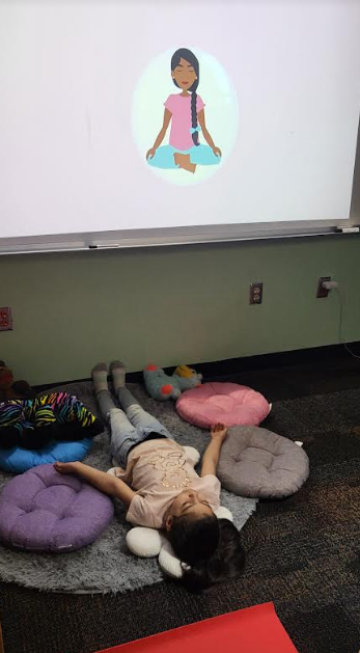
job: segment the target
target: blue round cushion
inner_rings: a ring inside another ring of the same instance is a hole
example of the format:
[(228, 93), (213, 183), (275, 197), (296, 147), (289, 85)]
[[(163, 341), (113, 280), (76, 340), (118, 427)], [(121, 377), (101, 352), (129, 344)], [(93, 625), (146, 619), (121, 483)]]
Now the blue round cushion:
[(0, 467), (3, 471), (17, 474), (25, 472), (33, 467), (47, 463), (81, 461), (86, 455), (90, 449), (93, 441), (92, 438), (85, 438), (78, 441), (66, 442), (52, 441), (40, 450), (30, 450), (18, 447), (14, 447), (10, 449), (0, 449)]

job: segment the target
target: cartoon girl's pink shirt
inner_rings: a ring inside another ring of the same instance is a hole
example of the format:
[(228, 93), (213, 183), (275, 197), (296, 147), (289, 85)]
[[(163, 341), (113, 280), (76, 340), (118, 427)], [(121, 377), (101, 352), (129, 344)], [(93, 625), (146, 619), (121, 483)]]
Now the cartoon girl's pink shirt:
[[(194, 146), (191, 130), (192, 126), (191, 101), (191, 94), (186, 96), (179, 94), (171, 94), (164, 104), (165, 108), (169, 110), (172, 114), (169, 144), (178, 150), (183, 151), (188, 150)], [(198, 114), (204, 107), (205, 104), (199, 95), (197, 95), (196, 108)]]

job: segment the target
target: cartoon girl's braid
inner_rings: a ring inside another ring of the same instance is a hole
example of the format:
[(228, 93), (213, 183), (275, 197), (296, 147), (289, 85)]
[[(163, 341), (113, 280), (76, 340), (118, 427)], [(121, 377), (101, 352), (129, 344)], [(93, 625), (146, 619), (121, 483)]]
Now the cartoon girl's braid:
[[(191, 100), (191, 110), (192, 124), (192, 128), (195, 129), (198, 127), (197, 110), (197, 97), (196, 88), (195, 88), (192, 93)], [(195, 146), (199, 146), (199, 136), (198, 131), (195, 131), (192, 135), (192, 139), (193, 141)]]

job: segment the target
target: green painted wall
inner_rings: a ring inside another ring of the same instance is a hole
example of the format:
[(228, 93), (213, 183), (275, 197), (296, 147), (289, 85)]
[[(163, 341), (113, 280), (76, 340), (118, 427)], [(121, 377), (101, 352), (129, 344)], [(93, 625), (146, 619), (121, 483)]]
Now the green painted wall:
[[(314, 298), (319, 276), (332, 275), (339, 283), (344, 295), (343, 336), (348, 341), (360, 340), (360, 297), (359, 282), (360, 240), (356, 237), (325, 238), (276, 242), (254, 242), (158, 249), (0, 257), (0, 306), (10, 305), (13, 311), (14, 331), (0, 333), (0, 356), (12, 367), (17, 378), (26, 378), (33, 384), (89, 377), (91, 365), (99, 360), (111, 361), (114, 357), (124, 360), (130, 371), (137, 371), (151, 360), (164, 366), (182, 363), (194, 363), (339, 343), (339, 301), (334, 291), (326, 301)], [(248, 306), (249, 284), (256, 281), (264, 281), (264, 299), (262, 306)]]

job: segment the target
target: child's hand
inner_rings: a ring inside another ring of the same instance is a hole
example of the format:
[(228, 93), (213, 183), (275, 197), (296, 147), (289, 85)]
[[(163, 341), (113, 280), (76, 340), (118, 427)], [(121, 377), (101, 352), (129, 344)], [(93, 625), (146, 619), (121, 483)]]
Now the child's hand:
[(147, 161), (150, 157), (151, 160), (155, 155), (156, 151), (156, 148), (152, 147), (154, 148), (149, 149), (146, 155), (146, 156)]
[(228, 429), (228, 427), (223, 424), (219, 423), (218, 423), (213, 427), (212, 428), (210, 433), (213, 440), (214, 439), (219, 440), (222, 442), (224, 441), (227, 435)]
[(77, 464), (71, 462), (67, 463), (57, 462), (53, 465), (56, 470), (56, 471), (62, 474), (74, 473), (76, 469), (75, 465)]
[(214, 145), (213, 151), (214, 155), (218, 157), (221, 157), (222, 156), (222, 152), (221, 152), (220, 148), (219, 148), (215, 146)]

